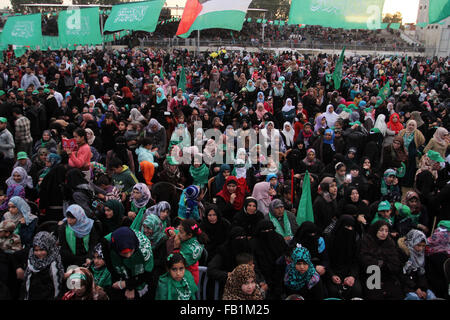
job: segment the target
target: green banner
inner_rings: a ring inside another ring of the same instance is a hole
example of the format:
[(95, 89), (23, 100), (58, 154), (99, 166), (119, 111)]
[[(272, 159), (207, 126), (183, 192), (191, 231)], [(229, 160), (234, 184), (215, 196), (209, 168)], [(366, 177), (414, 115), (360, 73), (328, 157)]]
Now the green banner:
[(429, 5), (429, 24), (431, 24), (439, 22), (444, 19), (445, 19), (450, 16), (450, 0), (430, 0)]
[(377, 108), (390, 96), (391, 92), (390, 84), (388, 80), (386, 84), (382, 89), (381, 89), (378, 95), (378, 97), (381, 97), (381, 100), (378, 100), (377, 104), (376, 102), (375, 108)]
[(184, 93), (186, 89), (186, 78), (184, 65), (181, 70), (179, 79), (178, 88), (182, 89), (183, 91)]
[(42, 39), (41, 20), (41, 13), (37, 14), (26, 15), (16, 16), (12, 16), (8, 18), (3, 29), (2, 36), (2, 43), (7, 44), (19, 45), (28, 46), (38, 46), (42, 45), (43, 37)]
[(59, 39), (63, 47), (77, 45), (96, 45), (102, 43), (99, 20), (99, 10), (99, 7), (89, 8), (60, 11), (58, 18)]
[(345, 48), (345, 46), (342, 50), (340, 57), (337, 63), (334, 71), (332, 76), (335, 90), (339, 90), (341, 85), (342, 77), (342, 71), (344, 58)]
[(130, 3), (115, 5), (112, 8), (112, 12), (106, 21), (104, 31), (116, 31), (125, 29), (134, 30), (138, 30), (150, 32), (154, 32), (156, 28), (159, 16), (165, 1), (163, 0), (155, 0), (151, 1)]
[(351, 0), (292, 0), (289, 17), (289, 24), (297, 24), (318, 25), (326, 27), (350, 29), (370, 29), (372, 30), (379, 29), (382, 21), (382, 13), (385, 0), (361, 0), (357, 1)]

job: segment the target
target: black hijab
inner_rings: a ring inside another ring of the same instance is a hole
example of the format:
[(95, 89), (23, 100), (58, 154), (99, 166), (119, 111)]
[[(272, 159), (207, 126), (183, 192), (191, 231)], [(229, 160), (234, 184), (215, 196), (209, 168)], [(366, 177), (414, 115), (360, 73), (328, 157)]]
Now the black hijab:
[(294, 236), (294, 241), (300, 244), (308, 249), (311, 255), (311, 258), (319, 256), (318, 248), (319, 244), (320, 232), (319, 228), (313, 223), (309, 221), (304, 221), (301, 225)]
[[(226, 267), (224, 268), (231, 271), (236, 267), (236, 256), (241, 253), (252, 253), (249, 241), (243, 228), (239, 226), (235, 226), (230, 230), (230, 234), (226, 243), (219, 248), (219, 253), (223, 258)], [(236, 239), (241, 238), (243, 239)]]
[[(208, 204), (205, 209), (205, 217), (202, 222), (200, 226), (201, 230), (207, 234), (209, 239), (207, 247), (213, 248), (226, 242), (228, 235), (230, 231), (229, 229), (230, 225), (228, 221), (222, 217), (221, 212), (217, 206), (213, 204)], [(217, 221), (214, 225), (210, 223), (207, 217), (208, 213), (212, 210), (217, 214)]]
[(269, 263), (275, 263), (279, 257), (284, 255), (288, 248), (288, 247), (283, 237), (275, 231), (275, 228), (272, 222), (268, 220), (262, 220), (257, 223), (256, 230), (254, 241), (255, 247), (254, 247), (256, 252), (260, 257), (264, 257), (265, 261)]
[(88, 184), (88, 183), (85, 179), (83, 174), (80, 169), (74, 168), (69, 170), (68, 169), (66, 176), (67, 185), (73, 190), (77, 188), (80, 185), (84, 184)]
[[(357, 245), (356, 241), (357, 237), (357, 233), (355, 229), (356, 225), (355, 219), (350, 215), (342, 215), (337, 222), (329, 241), (329, 254), (331, 266), (337, 268), (351, 264), (357, 252)], [(352, 231), (347, 229), (348, 225), (352, 227)]]

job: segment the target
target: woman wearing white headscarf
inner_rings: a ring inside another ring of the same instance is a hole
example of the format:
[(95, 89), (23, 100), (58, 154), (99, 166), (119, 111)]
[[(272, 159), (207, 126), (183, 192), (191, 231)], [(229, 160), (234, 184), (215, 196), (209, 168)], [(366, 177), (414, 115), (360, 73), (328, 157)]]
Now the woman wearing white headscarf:
[(331, 104), (329, 104), (326, 109), (326, 113), (325, 111), (324, 116), (326, 118), (328, 127), (330, 128), (334, 127), (334, 125), (337, 120), (339, 116), (334, 110), (334, 106)]
[(292, 103), (292, 99), (288, 98), (285, 105), (282, 109), (283, 118), (287, 121), (291, 122), (292, 123), (295, 117), (295, 107)]
[(286, 121), (283, 126), (283, 130), (281, 132), (281, 136), (285, 145), (287, 149), (291, 149), (293, 147), (294, 143), (294, 138), (295, 132), (290, 122)]
[(144, 116), (142, 115), (138, 109), (134, 108), (130, 111), (130, 116), (131, 122), (135, 121), (139, 121), (146, 120)]

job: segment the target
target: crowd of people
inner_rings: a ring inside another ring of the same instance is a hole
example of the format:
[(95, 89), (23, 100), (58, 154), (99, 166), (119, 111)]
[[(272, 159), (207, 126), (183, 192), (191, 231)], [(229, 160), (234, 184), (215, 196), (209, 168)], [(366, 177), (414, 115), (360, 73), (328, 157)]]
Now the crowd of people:
[[(272, 53), (220, 52), (195, 54), (186, 50), (144, 49), (27, 52), (18, 59), (10, 49), (0, 65), (0, 293), (1, 299), (50, 300), (190, 300), (198, 298), (201, 265), (209, 276), (205, 296), (213, 300), (217, 283), (219, 300), (319, 300), (326, 299), (413, 300), (448, 299), (450, 241), (449, 76), (449, 58), (414, 57), (347, 56), (344, 60), (340, 86), (333, 83), (333, 74), (339, 57), (325, 54), (305, 55), (295, 52)], [(313, 216), (305, 221), (299, 199), (310, 192)], [(375, 272), (375, 286), (367, 285)], [(249, 137), (257, 132), (257, 143)]]

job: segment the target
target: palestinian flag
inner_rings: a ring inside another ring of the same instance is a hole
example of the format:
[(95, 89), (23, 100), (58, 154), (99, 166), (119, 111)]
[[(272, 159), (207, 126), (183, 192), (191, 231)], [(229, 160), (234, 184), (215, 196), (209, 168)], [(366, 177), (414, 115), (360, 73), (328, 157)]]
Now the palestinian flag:
[(229, 29), (237, 31), (241, 31), (245, 18), (247, 10), (252, 0), (230, 0), (226, 1), (220, 0), (187, 0), (182, 17), (176, 35), (182, 38), (186, 38), (193, 32), (191, 31), (215, 28)]

